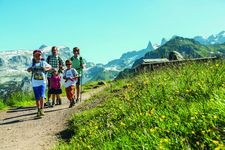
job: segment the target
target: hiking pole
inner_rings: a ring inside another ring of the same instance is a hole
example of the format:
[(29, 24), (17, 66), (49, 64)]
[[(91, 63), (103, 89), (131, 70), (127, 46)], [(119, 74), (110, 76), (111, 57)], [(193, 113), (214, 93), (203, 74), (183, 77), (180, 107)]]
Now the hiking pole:
[(82, 61), (82, 57), (80, 57), (80, 65), (81, 71), (80, 76), (81, 74), (80, 79), (80, 103), (82, 99), (82, 84), (83, 70)]

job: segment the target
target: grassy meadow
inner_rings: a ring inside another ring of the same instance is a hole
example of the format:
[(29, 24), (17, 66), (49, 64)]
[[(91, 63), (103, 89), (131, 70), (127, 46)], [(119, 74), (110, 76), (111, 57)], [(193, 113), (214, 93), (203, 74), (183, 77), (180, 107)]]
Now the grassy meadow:
[[(19, 91), (14, 93), (4, 100), (2, 99), (0, 99), (0, 110), (5, 110), (11, 107), (31, 106), (36, 106), (35, 101), (36, 103), (33, 92), (32, 90), (30, 93), (26, 93)], [(90, 81), (92, 82), (88, 82), (83, 85), (82, 86), (82, 93), (88, 92), (89, 91), (95, 88), (102, 86), (99, 81)], [(62, 91), (61, 97), (66, 97), (66, 93), (64, 85), (63, 84), (61, 85)], [(47, 88), (46, 91), (45, 95), (47, 96)]]
[(4, 110), (10, 108), (8, 107), (13, 107), (28, 106), (35, 106), (35, 101), (33, 93), (26, 93), (20, 92), (16, 92), (11, 95), (11, 96), (4, 100), (2, 99), (0, 99), (0, 110)]
[(152, 72), (140, 74), (130, 78), (113, 82), (108, 88), (84, 103), (80, 112), (73, 115), (69, 123), (69, 129), (72, 133), (72, 137), (66, 141), (62, 141), (55, 149), (124, 149), (218, 149), (225, 149), (225, 67), (224, 60), (220, 60), (215, 62), (201, 63), (192, 63), (178, 66), (173, 66)]

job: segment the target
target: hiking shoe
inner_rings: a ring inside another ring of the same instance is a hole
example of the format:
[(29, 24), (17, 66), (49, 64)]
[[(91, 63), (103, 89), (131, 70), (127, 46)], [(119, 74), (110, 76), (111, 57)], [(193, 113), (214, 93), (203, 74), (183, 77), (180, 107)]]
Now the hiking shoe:
[(80, 102), (79, 101), (78, 97), (76, 100), (76, 103)]
[(37, 116), (38, 118), (41, 117), (40, 112), (37, 112)]
[(51, 107), (51, 100), (50, 100), (45, 103), (44, 104), (45, 107)]
[(69, 108), (72, 108), (75, 104), (74, 100), (73, 99), (70, 103)]
[(55, 101), (52, 101), (51, 105), (50, 103), (50, 107), (54, 107), (55, 105)]
[(56, 100), (56, 105), (61, 105), (62, 103), (61, 98)]
[(48, 107), (48, 103), (46, 103), (48, 102), (44, 103), (44, 107)]
[(39, 109), (41, 110), (39, 112), (40, 116), (44, 116), (45, 115), (43, 109)]
[(38, 107), (37, 117), (40, 118), (41, 116), (40, 109)]
[(59, 100), (58, 98), (58, 104), (61, 105), (62, 103), (61, 97)]

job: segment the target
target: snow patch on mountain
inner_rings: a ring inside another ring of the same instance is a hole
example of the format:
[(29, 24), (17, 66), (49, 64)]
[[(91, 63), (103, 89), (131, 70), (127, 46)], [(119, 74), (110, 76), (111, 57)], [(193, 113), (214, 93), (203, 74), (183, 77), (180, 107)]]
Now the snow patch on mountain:
[(202, 44), (208, 45), (213, 44), (220, 44), (225, 43), (225, 31), (221, 31), (220, 33), (214, 35), (214, 34), (211, 35), (207, 37), (205, 36), (195, 36), (193, 39), (201, 43)]

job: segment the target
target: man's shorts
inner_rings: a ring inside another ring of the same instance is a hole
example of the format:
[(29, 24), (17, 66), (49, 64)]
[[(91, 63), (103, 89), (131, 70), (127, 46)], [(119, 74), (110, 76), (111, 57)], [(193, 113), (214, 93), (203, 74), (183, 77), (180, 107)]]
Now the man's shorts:
[(38, 101), (42, 98), (40, 97), (45, 98), (45, 89), (46, 87), (42, 85), (41, 86), (35, 87), (33, 87), (33, 89), (36, 101)]
[(77, 80), (76, 85), (80, 85), (81, 81), (81, 77), (78, 77)]

